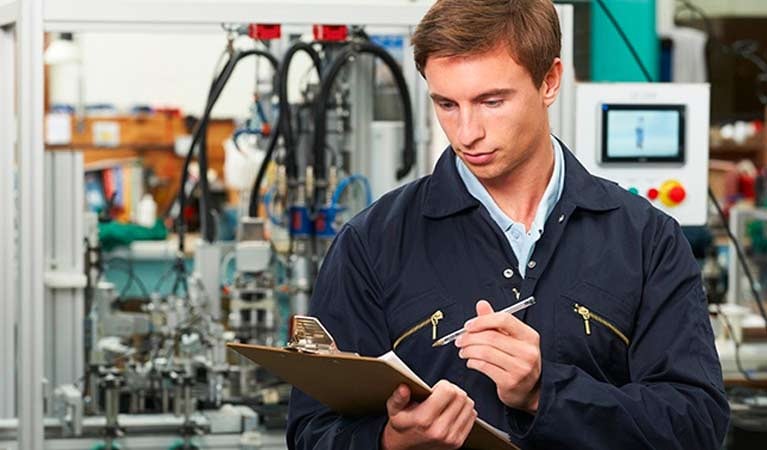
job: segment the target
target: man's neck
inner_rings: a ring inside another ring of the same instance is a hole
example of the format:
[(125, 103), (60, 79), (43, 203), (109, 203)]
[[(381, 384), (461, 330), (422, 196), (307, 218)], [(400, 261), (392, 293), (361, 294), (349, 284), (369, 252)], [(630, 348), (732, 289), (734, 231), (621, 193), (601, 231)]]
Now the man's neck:
[(553, 174), (555, 160), (551, 138), (547, 135), (537, 145), (536, 149), (511, 172), (502, 178), (488, 181), (481, 181), (485, 188), (502, 211), (515, 222), (524, 224), (526, 230), (529, 230), (534, 220), (538, 207)]

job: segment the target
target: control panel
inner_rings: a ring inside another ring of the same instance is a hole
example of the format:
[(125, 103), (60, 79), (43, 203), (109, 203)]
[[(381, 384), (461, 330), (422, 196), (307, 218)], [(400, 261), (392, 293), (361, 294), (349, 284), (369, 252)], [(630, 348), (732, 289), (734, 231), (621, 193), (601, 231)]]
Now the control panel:
[(658, 208), (672, 216), (682, 225), (704, 225), (707, 218), (709, 103), (709, 84), (640, 83), (581, 83), (576, 88), (576, 137), (573, 150), (581, 163), (593, 174), (616, 182), (627, 191), (645, 198)]

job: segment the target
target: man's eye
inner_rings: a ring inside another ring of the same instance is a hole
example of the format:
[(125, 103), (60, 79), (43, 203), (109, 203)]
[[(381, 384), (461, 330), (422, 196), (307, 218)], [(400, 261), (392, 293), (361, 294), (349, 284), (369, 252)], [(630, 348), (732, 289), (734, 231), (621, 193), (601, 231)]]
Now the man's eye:
[(454, 103), (450, 102), (439, 102), (438, 104), (440, 108), (445, 109), (452, 109), (455, 105)]
[(501, 106), (503, 102), (503, 100), (486, 100), (484, 103), (485, 105), (489, 107), (494, 108)]

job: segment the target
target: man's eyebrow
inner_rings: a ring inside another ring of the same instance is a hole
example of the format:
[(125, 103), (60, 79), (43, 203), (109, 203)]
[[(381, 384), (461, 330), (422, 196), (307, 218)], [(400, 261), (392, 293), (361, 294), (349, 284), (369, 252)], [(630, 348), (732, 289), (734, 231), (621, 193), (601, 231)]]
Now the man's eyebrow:
[[(505, 88), (499, 88), (483, 92), (479, 94), (472, 99), (472, 102), (479, 102), (492, 97), (504, 97), (509, 95), (513, 93), (515, 89)], [(454, 102), (454, 100), (439, 94), (435, 93), (430, 93), (430, 97), (435, 101), (439, 102), (444, 101), (450, 102)]]
[(433, 101), (438, 102), (446, 101), (450, 102), (454, 101), (446, 97), (436, 93), (430, 93), (430, 97)]
[(486, 99), (492, 97), (504, 97), (509, 95), (513, 93), (515, 89), (507, 88), (500, 88), (496, 89), (493, 89), (482, 93), (476, 96), (471, 100), (474, 102), (478, 102)]

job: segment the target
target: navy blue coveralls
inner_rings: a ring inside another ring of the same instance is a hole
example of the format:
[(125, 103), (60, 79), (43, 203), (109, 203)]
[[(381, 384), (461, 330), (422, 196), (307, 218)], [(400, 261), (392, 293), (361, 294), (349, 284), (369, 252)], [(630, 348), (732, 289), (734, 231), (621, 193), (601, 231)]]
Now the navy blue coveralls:
[[(562, 196), (545, 224), (545, 232), (536, 245), (523, 280), (518, 274), (516, 259), (504, 235), (482, 205), (468, 193), (457, 172), (452, 149), (448, 148), (437, 163), (434, 173), (390, 193), (348, 223), (338, 235), (323, 264), (310, 307), (310, 314), (318, 317), (336, 339), (340, 349), (370, 356), (385, 354), (402, 334), (440, 309), (445, 317), (438, 322), (438, 337), (461, 327), (475, 312), (475, 302), (487, 298), (496, 310), (534, 293), (538, 303), (517, 315), (540, 334), (542, 363), (540, 408), (535, 416), (505, 406), (499, 401), (494, 383), (482, 373), (467, 369), (453, 345), (433, 349), (431, 325), (402, 340), (395, 353), (430, 385), (444, 378), (464, 389), (475, 402), (480, 418), (509, 433), (512, 441), (525, 449), (719, 449), (725, 434), (730, 416), (698, 266), (675, 220), (611, 182), (590, 175), (565, 146), (565, 182)], [(287, 437), (290, 449), (377, 449), (387, 416), (341, 417), (294, 388), (291, 399)], [(576, 304), (603, 320), (589, 320), (590, 335)]]

